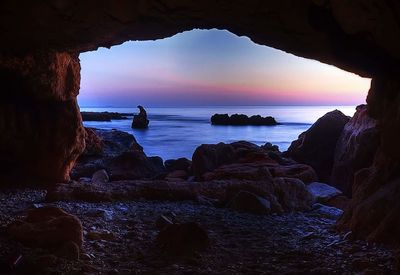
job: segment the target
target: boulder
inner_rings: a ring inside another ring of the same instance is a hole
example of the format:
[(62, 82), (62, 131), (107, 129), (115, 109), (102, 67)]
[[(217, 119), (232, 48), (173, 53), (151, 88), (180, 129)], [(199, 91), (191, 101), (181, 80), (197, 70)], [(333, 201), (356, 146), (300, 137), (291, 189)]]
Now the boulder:
[(318, 182), (313, 182), (308, 185), (307, 184), (307, 189), (312, 195), (316, 202), (323, 203), (324, 203), (342, 194), (342, 192), (334, 187), (331, 186), (327, 184)]
[(276, 125), (278, 124), (274, 118), (270, 116), (264, 117), (259, 116), (261, 115), (254, 115), (250, 117), (246, 115), (242, 114), (234, 114), (230, 116), (227, 114), (214, 114), (211, 118), (211, 124), (216, 125), (236, 125), (234, 126), (243, 125), (264, 126), (269, 126)]
[(209, 244), (209, 239), (207, 231), (201, 227), (198, 223), (192, 222), (177, 224), (172, 224), (168, 225), (163, 229), (161, 230), (156, 239), (156, 243), (159, 248), (165, 256), (181, 256), (191, 254), (195, 252), (203, 251), (208, 248)]
[(351, 197), (354, 178), (354, 174), (363, 168), (369, 167), (373, 163), (373, 159), (379, 145), (380, 141), (379, 131), (376, 124), (376, 120), (371, 118), (368, 114), (366, 105), (361, 105), (356, 107), (356, 113), (345, 126), (337, 142), (335, 152), (332, 173), (329, 183), (341, 190), (345, 195)]
[(132, 128), (143, 129), (144, 129), (148, 128), (149, 122), (149, 121), (147, 117), (147, 113), (143, 107), (139, 105), (140, 106), (136, 106), (139, 108), (139, 113), (138, 115), (134, 115), (132, 123)]
[(191, 169), (192, 161), (186, 158), (179, 158), (177, 159), (170, 159), (165, 161), (164, 165), (167, 171), (170, 172), (177, 170), (189, 171)]
[(316, 181), (318, 177), (317, 177), (316, 173), (312, 167), (308, 165), (295, 163), (296, 164), (291, 164), (284, 165), (280, 165), (272, 166), (268, 169), (273, 177), (279, 177), (294, 178), (299, 179), (305, 183), (307, 184)]
[(301, 211), (305, 210), (310, 209), (313, 202), (313, 198), (307, 189), (305, 184), (301, 180), (293, 178), (283, 178), (279, 177), (274, 179), (273, 183), (274, 189), (274, 196), (276, 197), (284, 212)]
[(207, 172), (212, 171), (216, 168), (224, 164), (228, 164), (233, 163), (236, 159), (236, 157), (234, 149), (231, 145), (223, 143), (216, 144), (204, 144), (196, 148), (195, 152), (193, 153), (192, 160), (192, 165), (193, 173), (197, 178), (201, 178), (204, 173)]
[(83, 231), (81, 222), (77, 217), (72, 215), (57, 207), (42, 207), (44, 208), (30, 209), (25, 220), (19, 220), (14, 222), (7, 226), (7, 232), (12, 238), (24, 244), (35, 247), (54, 248), (59, 248), (68, 243), (72, 242), (81, 247), (83, 242)]
[(332, 220), (336, 220), (342, 216), (343, 212), (342, 210), (334, 207), (327, 206), (322, 204), (317, 203), (313, 205), (313, 207), (312, 212), (311, 210), (312, 215), (316, 216), (320, 218), (330, 219)]
[(105, 170), (112, 180), (129, 179), (137, 179), (153, 177), (158, 175), (164, 173), (165, 169), (163, 164), (163, 160), (159, 157), (147, 157), (143, 151), (143, 149), (136, 141), (133, 135), (121, 131), (113, 130), (90, 129), (89, 131), (93, 137), (95, 134), (102, 143), (102, 150), (101, 154), (81, 154), (71, 173), (71, 177), (76, 180), (83, 177), (90, 177), (100, 170)]
[(329, 181), (332, 170), (336, 145), (339, 138), (345, 125), (349, 120), (350, 118), (338, 110), (334, 110), (326, 114), (320, 118), (306, 131), (300, 134), (297, 140), (293, 141), (284, 155), (291, 158), (300, 163), (307, 164), (314, 168), (318, 176), (319, 180), (327, 182)]
[(121, 180), (151, 178), (155, 177), (159, 174), (164, 172), (163, 167), (158, 166), (157, 164), (161, 163), (161, 166), (163, 162), (158, 161), (155, 166), (154, 159), (149, 159), (143, 152), (139, 151), (127, 151), (115, 157), (113, 157), (104, 161), (104, 165), (109, 173), (111, 180)]
[(103, 169), (94, 173), (91, 180), (92, 183), (105, 183), (109, 181), (109, 177), (107, 173), (104, 169)]
[(235, 210), (240, 211), (246, 212), (254, 214), (258, 214), (263, 215), (272, 213), (271, 212), (271, 203), (266, 199), (249, 192), (245, 191), (240, 191), (232, 200), (229, 204), (229, 207)]

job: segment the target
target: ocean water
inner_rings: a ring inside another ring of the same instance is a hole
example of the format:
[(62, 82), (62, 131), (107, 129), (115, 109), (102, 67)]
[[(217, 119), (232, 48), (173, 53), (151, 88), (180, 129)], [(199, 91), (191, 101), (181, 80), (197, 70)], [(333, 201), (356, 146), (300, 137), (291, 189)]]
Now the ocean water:
[[(161, 156), (164, 160), (182, 157), (191, 158), (194, 151), (200, 144), (212, 144), (220, 142), (227, 143), (244, 140), (260, 145), (270, 142), (279, 146), (281, 151), (286, 150), (292, 141), (296, 139), (300, 133), (306, 130), (320, 117), (332, 110), (337, 109), (350, 116), (355, 113), (355, 106), (244, 106), (220, 107), (190, 107), (146, 108), (150, 122), (148, 130), (131, 129), (132, 119), (124, 120), (114, 120), (110, 122), (84, 122), (84, 126), (105, 129), (116, 129), (133, 134), (148, 156)], [(281, 124), (276, 126), (216, 126), (210, 124), (210, 117), (216, 113), (226, 113), (230, 114), (239, 113), (251, 115), (273, 116)], [(81, 108), (81, 111), (91, 111), (100, 112), (104, 111), (126, 113), (138, 113), (137, 108)]]

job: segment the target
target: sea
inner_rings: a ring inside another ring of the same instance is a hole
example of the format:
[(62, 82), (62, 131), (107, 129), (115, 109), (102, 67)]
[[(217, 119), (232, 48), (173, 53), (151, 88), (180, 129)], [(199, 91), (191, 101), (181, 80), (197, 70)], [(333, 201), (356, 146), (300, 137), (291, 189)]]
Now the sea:
[[(158, 107), (150, 108), (145, 107), (150, 121), (149, 128), (144, 130), (131, 128), (132, 116), (125, 120), (114, 120), (110, 122), (84, 122), (84, 126), (102, 129), (115, 129), (132, 134), (143, 148), (147, 156), (161, 156), (164, 160), (184, 157), (191, 159), (194, 151), (200, 144), (215, 144), (220, 142), (229, 143), (242, 140), (248, 141), (259, 145), (263, 145), (268, 142), (278, 146), (281, 151), (285, 151), (293, 140), (297, 139), (298, 135), (306, 130), (319, 118), (328, 112), (337, 109), (349, 116), (353, 116), (356, 106), (234, 106), (180, 107)], [(215, 113), (232, 115), (236, 113), (250, 115), (272, 116), (281, 124), (274, 126), (221, 126), (211, 125), (210, 118)], [(139, 111), (135, 108), (118, 108), (112, 107), (106, 108), (87, 108), (81, 107), (81, 111), (104, 112), (104, 111), (135, 114)]]

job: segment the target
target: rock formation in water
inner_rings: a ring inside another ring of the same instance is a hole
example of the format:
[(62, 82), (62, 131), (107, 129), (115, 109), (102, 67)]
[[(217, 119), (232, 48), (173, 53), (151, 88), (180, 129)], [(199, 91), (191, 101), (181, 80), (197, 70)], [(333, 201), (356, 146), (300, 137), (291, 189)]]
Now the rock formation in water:
[(341, 111), (336, 110), (326, 114), (320, 118), (306, 131), (300, 134), (297, 140), (293, 141), (284, 156), (290, 157), (298, 162), (307, 164), (313, 167), (317, 173), (319, 179), (325, 182), (329, 181), (332, 170), (336, 145), (344, 127), (350, 118), (344, 115)]
[(143, 107), (139, 105), (138, 107), (140, 112), (139, 113), (138, 115), (134, 115), (132, 123), (132, 128), (143, 129), (144, 129), (148, 128), (149, 122), (149, 121), (147, 118), (147, 113)]
[(242, 125), (265, 126), (271, 126), (276, 125), (278, 124), (274, 118), (270, 116), (264, 117), (262, 117), (259, 115), (248, 116), (243, 114), (234, 114), (230, 116), (227, 114), (214, 114), (211, 118), (211, 124), (216, 125), (236, 125), (234, 126)]

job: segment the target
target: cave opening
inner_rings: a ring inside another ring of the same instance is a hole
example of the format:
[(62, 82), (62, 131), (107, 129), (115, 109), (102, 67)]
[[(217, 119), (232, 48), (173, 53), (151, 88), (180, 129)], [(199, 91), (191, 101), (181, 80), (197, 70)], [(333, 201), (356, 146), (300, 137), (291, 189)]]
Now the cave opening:
[[(206, 30), (196, 29), (159, 40), (149, 41), (131, 41), (109, 49), (101, 48), (96, 51), (81, 53), (81, 87), (78, 102), (82, 111), (98, 111), (121, 112), (127, 114), (127, 120), (113, 120), (109, 122), (84, 121), (84, 126), (107, 129), (119, 129), (133, 134), (149, 156), (160, 156), (164, 159), (175, 159), (181, 157), (191, 158), (196, 147), (204, 143), (232, 142), (240, 140), (246, 140), (262, 146), (267, 141), (280, 146), (281, 151), (285, 151), (301, 132), (306, 130), (320, 117), (329, 111), (339, 109), (347, 115), (352, 116), (356, 106), (365, 102), (366, 93), (369, 87), (369, 80), (319, 62), (302, 58), (264, 46), (256, 44), (246, 37), (239, 37), (225, 30)], [(213, 127), (209, 124), (211, 116), (216, 113), (243, 113), (247, 115), (278, 116), (278, 120), (286, 126), (268, 127)], [(145, 105), (150, 117), (150, 131), (131, 129), (131, 121), (137, 105)]]

